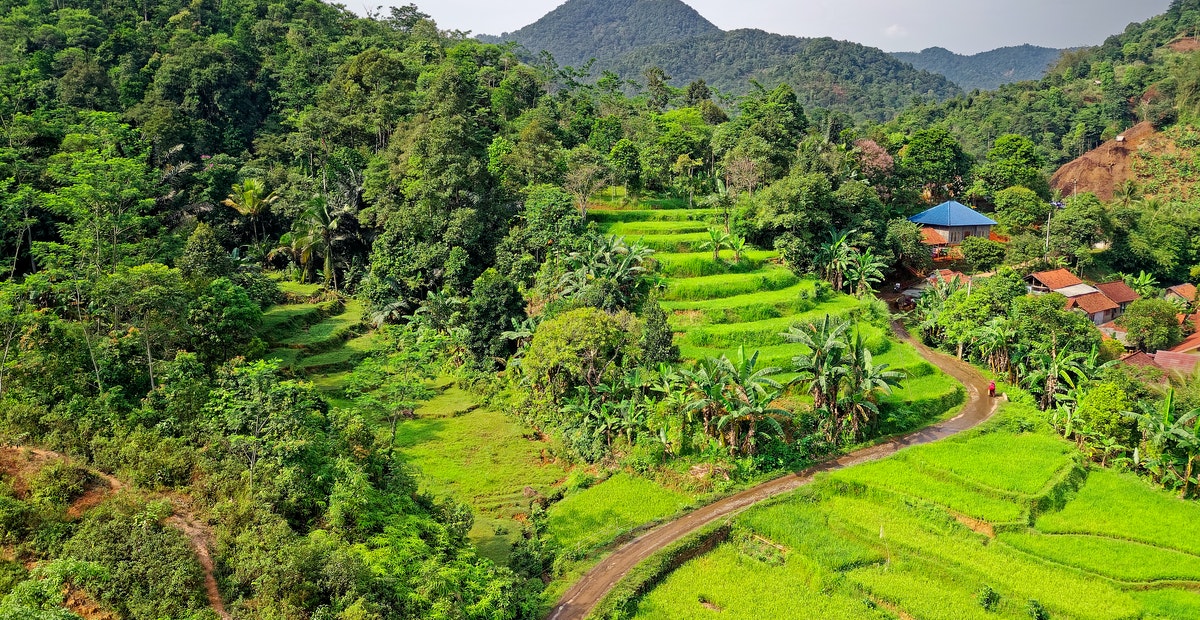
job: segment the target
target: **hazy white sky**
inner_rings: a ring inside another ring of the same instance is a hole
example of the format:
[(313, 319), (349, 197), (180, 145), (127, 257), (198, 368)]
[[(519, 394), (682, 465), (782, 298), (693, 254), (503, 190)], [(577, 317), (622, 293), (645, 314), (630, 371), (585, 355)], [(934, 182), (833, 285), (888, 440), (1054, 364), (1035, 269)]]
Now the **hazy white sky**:
[[(1164, 12), (1171, 0), (713, 0), (684, 0), (721, 29), (754, 28), (796, 36), (828, 36), (878, 47), (888, 51), (916, 51), (936, 45), (961, 53), (971, 53), (1026, 43), (1060, 48), (1099, 44), (1109, 35), (1123, 31), (1127, 24)], [(337, 0), (358, 13), (379, 5), (415, 3), (444, 29), (468, 30), (478, 34), (499, 34), (512, 31), (531, 23), (566, 0)]]

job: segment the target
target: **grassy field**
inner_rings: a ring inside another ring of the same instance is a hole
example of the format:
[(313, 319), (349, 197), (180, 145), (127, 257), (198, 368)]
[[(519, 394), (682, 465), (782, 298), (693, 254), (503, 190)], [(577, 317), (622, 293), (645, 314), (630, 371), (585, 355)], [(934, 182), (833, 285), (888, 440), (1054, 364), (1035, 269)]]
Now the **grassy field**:
[[(986, 427), (940, 443), (907, 449), (894, 457), (831, 474), (808, 488), (738, 516), (729, 542), (678, 569), (640, 602), (638, 618), (857, 618), (890, 617), (933, 619), (1029, 618), (1030, 601), (1036, 601), (1052, 618), (1107, 619), (1189, 619), (1200, 613), (1200, 507), (1153, 488), (1138, 477), (1096, 468), (1082, 476), (1071, 445), (1055, 436), (1026, 405), (1010, 404)], [(994, 606), (985, 611), (979, 596), (988, 587), (999, 596)]]
[(603, 482), (584, 490), (569, 494), (550, 508), (550, 532), (569, 555), (579, 557), (634, 529), (673, 515), (692, 503), (692, 497), (668, 490), (646, 479), (620, 473)]

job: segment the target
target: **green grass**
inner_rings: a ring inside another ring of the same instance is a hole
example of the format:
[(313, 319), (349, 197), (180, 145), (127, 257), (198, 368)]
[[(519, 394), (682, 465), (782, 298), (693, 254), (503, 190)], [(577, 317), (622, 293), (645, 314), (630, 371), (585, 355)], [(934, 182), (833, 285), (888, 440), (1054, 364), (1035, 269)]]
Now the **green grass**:
[(306, 304), (280, 305), (275, 306), (264, 312), (261, 333), (269, 342), (277, 342), (287, 337), (293, 333), (320, 322), (325, 317), (319, 304)]
[(454, 385), (447, 388), (437, 397), (425, 403), (414, 412), (419, 418), (449, 418), (459, 416), (478, 408), (478, 404), (471, 394)]
[(675, 514), (692, 502), (690, 497), (664, 488), (648, 480), (620, 473), (585, 490), (569, 494), (549, 509), (549, 530), (554, 537), (567, 551), (584, 552), (606, 544), (620, 535), (652, 522)]
[[(1028, 601), (1037, 600), (1056, 618), (1091, 620), (1200, 618), (1200, 592), (1180, 588), (1178, 582), (1200, 582), (1200, 506), (1175, 499), (1131, 475), (1097, 469), (1074, 496), (1053, 489), (1075, 465), (1073, 445), (1051, 435), (1011, 430), (1026, 412), (1022, 405), (1005, 405), (997, 420), (961, 437), (909, 449), (889, 458), (830, 474), (806, 489), (745, 512), (735, 519), (733, 537), (714, 551), (683, 566), (641, 600), (638, 618), (698, 618), (739, 617), (806, 618), (871, 617), (868, 611), (821, 607), (836, 601), (873, 601), (888, 615), (934, 620), (1025, 618)], [(1066, 502), (1065, 509), (1039, 516), (1036, 531), (1028, 527), (1030, 509), (1044, 493)], [(996, 609), (985, 612), (977, 598), (986, 585), (1000, 594)], [(900, 364), (912, 361), (904, 351), (882, 355)]]
[(945, 471), (990, 488), (1030, 495), (1038, 494), (1064, 469), (1072, 466), (1075, 448), (1055, 437), (1037, 434), (984, 433), (965, 437), (957, 437), (929, 446), (913, 455), (914, 460)]
[(801, 280), (789, 270), (781, 268), (774, 268), (752, 273), (709, 276), (669, 281), (666, 292), (661, 296), (663, 301), (698, 301), (742, 295), (762, 291), (772, 291), (786, 288), (796, 285)]
[(321, 285), (317, 284), (305, 284), (292, 281), (278, 281), (278, 285), (280, 289), (284, 294), (299, 298), (310, 297), (321, 291)]
[(1021, 521), (1027, 516), (1028, 507), (1010, 499), (1001, 497), (953, 480), (943, 479), (920, 472), (908, 461), (909, 455), (905, 454), (832, 474), (834, 478), (881, 489), (916, 499), (922, 499), (944, 507), (956, 513), (993, 523), (1008, 523)]
[[(743, 323), (726, 323), (689, 328), (678, 344), (692, 347), (725, 348), (735, 349), (739, 346), (745, 346), (748, 352), (754, 349), (787, 343), (783, 335), (791, 327), (821, 320), (825, 315), (842, 316), (858, 306), (858, 301), (852, 298), (841, 298), (804, 313)], [(876, 353), (881, 353), (891, 346), (881, 329), (865, 323), (860, 326), (866, 346)], [(797, 345), (797, 351), (803, 350)]]
[(1141, 542), (1200, 555), (1200, 503), (1181, 501), (1173, 494), (1152, 487), (1150, 483), (1132, 474), (1115, 472), (1110, 470), (1098, 470), (1090, 473), (1086, 483), (1071, 502), (1061, 511), (1042, 515), (1036, 522), (1037, 530), (1048, 533), (1091, 534)]
[(1001, 533), (998, 538), (1001, 542), (1036, 556), (1118, 580), (1133, 582), (1147, 582), (1169, 580), (1200, 581), (1200, 556), (1164, 549), (1146, 544), (1086, 535), (1050, 535), (1031, 533)]
[(337, 346), (343, 341), (349, 338), (360, 325), (365, 312), (365, 305), (361, 300), (346, 300), (344, 311), (340, 314), (326, 319), (309, 327), (302, 332), (280, 342), (285, 346), (296, 348), (302, 348), (312, 352), (326, 351)]
[[(813, 292), (813, 281), (805, 280), (785, 288), (774, 290), (762, 291), (722, 298), (693, 301), (670, 301), (661, 303), (665, 310), (679, 312), (700, 312), (717, 310), (722, 311), (727, 309), (758, 305), (782, 307), (794, 306), (801, 300), (801, 296), (806, 293), (811, 296)], [(816, 303), (809, 301), (810, 305)]]
[(739, 262), (733, 263), (734, 253), (729, 250), (722, 250), (719, 255), (722, 260), (714, 262), (712, 252), (662, 253), (657, 253), (654, 257), (659, 264), (662, 274), (671, 278), (690, 278), (737, 273), (746, 273), (756, 271), (762, 268), (765, 262), (778, 256), (778, 252), (763, 250), (747, 250), (742, 252)]
[(687, 220), (653, 220), (649, 221), (635, 221), (619, 222), (608, 225), (605, 229), (605, 233), (611, 235), (624, 236), (628, 238), (644, 235), (655, 235), (693, 233), (705, 233), (713, 225), (705, 221)]
[(783, 566), (776, 566), (745, 555), (732, 545), (722, 545), (718, 550), (694, 560), (675, 572), (640, 602), (635, 617), (639, 619), (730, 619), (795, 618), (833, 620), (883, 620), (890, 617), (881, 610), (870, 608), (862, 598), (840, 592), (823, 592), (809, 584), (820, 585), (821, 575), (800, 558), (788, 557)]
[(602, 224), (626, 222), (667, 221), (714, 221), (713, 218), (722, 217), (722, 211), (715, 209), (701, 209), (653, 210), (631, 209), (591, 209), (588, 213), (588, 220)]
[[(449, 496), (470, 505), (476, 513), (476, 523), (469, 536), (484, 555), (500, 563), (506, 563), (510, 546), (523, 529), (516, 517), (528, 514), (533, 497), (526, 493), (527, 488), (547, 496), (566, 475), (566, 467), (548, 456), (557, 450), (557, 444), (528, 439), (526, 429), (502, 413), (486, 409), (477, 409), (461, 415), (446, 417), (432, 413), (465, 410), (463, 392), (453, 389), (426, 404), (418, 419), (402, 421), (397, 428), (396, 445), (403, 458), (420, 472), (421, 489), (438, 496)], [(387, 422), (380, 422), (380, 433), (387, 437)]]
[(295, 367), (305, 372), (314, 373), (324, 373), (339, 370), (344, 370), (366, 357), (371, 350), (376, 340), (375, 334), (368, 334), (345, 341), (339, 346), (325, 352), (301, 358), (295, 363)]
[(629, 244), (637, 243), (661, 253), (684, 252), (698, 252), (705, 241), (710, 239), (709, 232), (691, 232), (693, 233), (664, 234), (626, 235), (625, 239)]

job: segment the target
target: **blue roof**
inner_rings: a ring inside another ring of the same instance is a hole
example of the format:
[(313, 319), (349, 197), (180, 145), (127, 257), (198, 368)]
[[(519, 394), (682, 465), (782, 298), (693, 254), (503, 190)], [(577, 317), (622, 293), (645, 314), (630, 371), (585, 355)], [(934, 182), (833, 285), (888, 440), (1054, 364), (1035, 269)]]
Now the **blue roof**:
[(977, 226), (992, 226), (998, 224), (995, 221), (962, 204), (955, 201), (949, 201), (908, 219), (912, 222), (924, 225), (946, 227)]

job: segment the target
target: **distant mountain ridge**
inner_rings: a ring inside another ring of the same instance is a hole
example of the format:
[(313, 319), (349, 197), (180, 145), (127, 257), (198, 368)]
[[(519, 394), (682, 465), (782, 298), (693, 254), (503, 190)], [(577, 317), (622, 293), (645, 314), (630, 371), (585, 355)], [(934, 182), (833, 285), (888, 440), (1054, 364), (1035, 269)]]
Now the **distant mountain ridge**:
[(916, 97), (942, 100), (960, 94), (961, 90), (943, 76), (915, 69), (876, 48), (829, 38), (802, 38), (745, 29), (717, 33), (639, 48), (631, 51), (607, 67), (626, 77), (637, 77), (645, 67), (658, 66), (673, 78), (672, 82), (679, 87), (699, 78), (723, 92), (742, 93), (749, 91), (752, 79), (769, 89), (781, 83), (791, 84), (802, 104), (842, 111), (857, 117), (884, 121)]
[(1022, 45), (1000, 48), (972, 55), (961, 55), (939, 47), (928, 48), (920, 52), (893, 52), (891, 55), (920, 69), (943, 75), (965, 90), (993, 90), (1005, 84), (1031, 80), (1040, 80), (1051, 66), (1060, 58), (1064, 50), (1030, 45)]
[(531, 61), (543, 50), (552, 53), (559, 65), (580, 66), (595, 57), (592, 75), (611, 69), (625, 78), (640, 80), (645, 68), (659, 66), (672, 77), (671, 84), (681, 87), (700, 78), (725, 93), (744, 94), (752, 88), (752, 80), (768, 88), (787, 82), (794, 88), (803, 104), (842, 111), (859, 118), (888, 119), (915, 98), (943, 100), (961, 93), (959, 88), (945, 77), (917, 69), (875, 48), (827, 38), (801, 38), (751, 30), (722, 31), (681, 0), (569, 0), (532, 24), (501, 36), (480, 36), (481, 40), (494, 43), (515, 42), (522, 46)]

